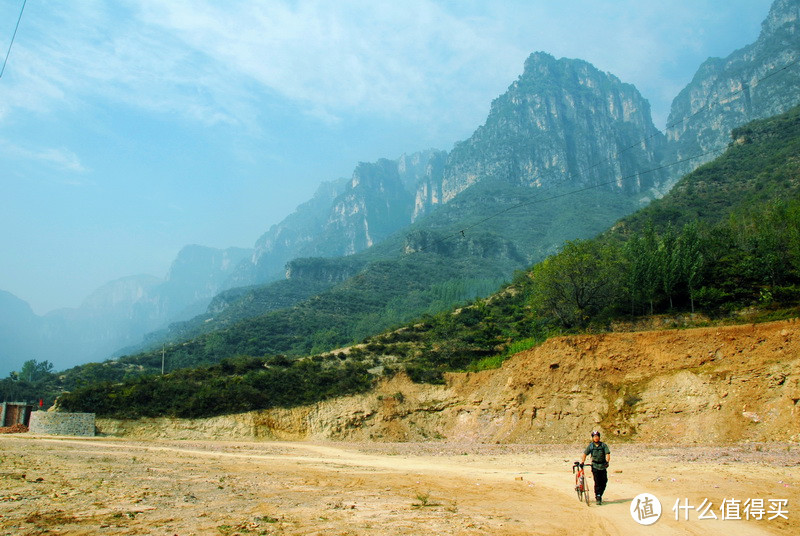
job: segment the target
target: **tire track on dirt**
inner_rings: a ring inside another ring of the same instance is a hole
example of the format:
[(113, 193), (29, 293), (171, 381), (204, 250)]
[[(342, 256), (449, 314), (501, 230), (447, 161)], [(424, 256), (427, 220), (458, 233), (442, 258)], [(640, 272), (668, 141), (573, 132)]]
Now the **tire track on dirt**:
[[(549, 456), (536, 460), (534, 455), (528, 456), (527, 464), (520, 465), (517, 457), (505, 458), (498, 456), (465, 462), (454, 456), (387, 455), (365, 453), (343, 447), (303, 443), (261, 442), (257, 443), (191, 442), (184, 446), (175, 441), (162, 444), (144, 443), (140, 441), (63, 438), (36, 438), (43, 443), (56, 443), (78, 447), (88, 454), (129, 456), (136, 451), (170, 455), (177, 467), (181, 458), (215, 458), (234, 462), (294, 466), (297, 470), (350, 475), (366, 472), (384, 474), (391, 486), (391, 474), (415, 477), (420, 488), (431, 488), (454, 494), (462, 508), (479, 509), (482, 500), (499, 514), (516, 520), (525, 535), (524, 526), (537, 527), (551, 533), (589, 530), (592, 534), (629, 534), (645, 529), (634, 523), (629, 511), (631, 500), (647, 488), (631, 481), (647, 482), (647, 472), (630, 463), (622, 463), (618, 472), (631, 475), (623, 482), (613, 482), (611, 499), (601, 506), (593, 505), (588, 507), (576, 500), (569, 472), (557, 466), (565, 461)], [(680, 522), (673, 519), (669, 504), (663, 504), (662, 520), (646, 529), (652, 535), (713, 535), (738, 536), (771, 534), (775, 532), (758, 525), (725, 521)], [(542, 527), (542, 517), (547, 517), (547, 524)], [(542, 469), (530, 470), (531, 465)]]

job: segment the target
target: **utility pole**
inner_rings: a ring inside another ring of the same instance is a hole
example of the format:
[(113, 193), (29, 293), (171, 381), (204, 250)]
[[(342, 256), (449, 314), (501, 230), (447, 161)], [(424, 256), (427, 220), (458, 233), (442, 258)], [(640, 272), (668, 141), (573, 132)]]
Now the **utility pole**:
[(162, 345), (162, 360), (161, 375), (164, 375), (165, 354), (165, 345), (166, 344)]

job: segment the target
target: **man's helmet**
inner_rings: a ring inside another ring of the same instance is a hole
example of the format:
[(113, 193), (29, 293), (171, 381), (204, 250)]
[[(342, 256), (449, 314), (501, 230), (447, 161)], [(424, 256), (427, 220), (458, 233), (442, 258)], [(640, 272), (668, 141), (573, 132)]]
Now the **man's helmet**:
[(594, 437), (595, 435), (600, 436), (600, 431), (596, 430), (593, 430), (591, 433), (591, 437)]

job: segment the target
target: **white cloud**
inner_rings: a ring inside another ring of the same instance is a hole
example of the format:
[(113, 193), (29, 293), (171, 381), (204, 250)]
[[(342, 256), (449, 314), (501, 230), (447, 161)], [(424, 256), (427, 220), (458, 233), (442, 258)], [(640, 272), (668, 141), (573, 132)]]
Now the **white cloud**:
[[(64, 148), (26, 148), (0, 139), (0, 150), (11, 156), (41, 162), (51, 167), (59, 170), (82, 174), (88, 171), (86, 167), (82, 164), (79, 157), (73, 152)], [(72, 185), (83, 185), (84, 182), (73, 177), (65, 179), (65, 182)]]
[(238, 88), (215, 82), (206, 85), (207, 80), (224, 80), (214, 64), (201, 57), (158, 27), (143, 25), (128, 12), (120, 12), (101, 2), (79, 3), (70, 2), (45, 6), (26, 11), (26, 22), (15, 45), (13, 69), (9, 68), (4, 79), (6, 97), (1, 114), (8, 120), (13, 108), (42, 114), (66, 108), (72, 110), (93, 109), (104, 101), (112, 105), (122, 104), (162, 113), (177, 113), (206, 124), (223, 122), (236, 123), (242, 111), (236, 109), (240, 100)]
[(147, 25), (157, 26), (183, 42), (187, 48), (210, 59), (215, 65), (224, 66), (227, 75), (252, 80), (257, 86), (301, 105), (307, 113), (330, 120), (339, 114), (360, 113), (427, 116), (434, 114), (441, 101), (451, 95), (465, 97), (468, 93), (460, 88), (486, 84), (486, 65), (472, 73), (464, 67), (474, 66), (478, 55), (495, 56), (508, 46), (481, 33), (474, 21), (462, 21), (432, 2), (423, 0), (399, 3), (354, 1), (326, 2), (306, 0), (291, 3), (271, 2), (267, 4), (254, 2), (219, 3), (178, 1), (166, 2), (142, 0), (140, 16)]
[(399, 2), (372, 0), (311, 0), (277, 1), (149, 0), (66, 2), (30, 5), (14, 50), (13, 72), (0, 105), (0, 118), (8, 118), (10, 109), (23, 109), (41, 113), (65, 106), (78, 108), (97, 105), (98, 99), (164, 114), (174, 114), (205, 125), (228, 124), (260, 130), (259, 116), (264, 106), (286, 103), (326, 125), (336, 125), (342, 117), (355, 114), (405, 120), (432, 128), (476, 126), (485, 116), (489, 103), (520, 73), (525, 56), (536, 50), (586, 59), (641, 88), (664, 113), (668, 97), (661, 88), (676, 86), (664, 72), (677, 59), (675, 49), (700, 49), (705, 37), (697, 26), (716, 11), (686, 2), (655, 6), (633, 2), (565, 0), (559, 4), (513, 0), (491, 4), (414, 0)]
[(79, 157), (74, 153), (66, 149), (60, 148), (50, 148), (35, 152), (30, 153), (30, 157), (44, 161), (56, 167), (66, 170), (79, 173), (83, 173), (87, 171), (85, 167), (81, 164)]

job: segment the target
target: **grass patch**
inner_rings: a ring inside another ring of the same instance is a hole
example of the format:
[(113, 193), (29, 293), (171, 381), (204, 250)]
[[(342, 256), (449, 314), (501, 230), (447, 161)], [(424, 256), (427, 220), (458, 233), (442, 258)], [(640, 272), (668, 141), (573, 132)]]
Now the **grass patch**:
[(415, 497), (418, 502), (412, 503), (412, 507), (416, 508), (435, 507), (441, 506), (440, 504), (435, 502), (431, 502), (430, 492), (418, 492)]
[(466, 372), (479, 372), (484, 370), (488, 370), (500, 368), (508, 356), (504, 355), (496, 355), (483, 358), (472, 362), (466, 368)]
[(511, 342), (505, 351), (501, 354), (487, 357), (471, 362), (464, 370), (468, 372), (479, 372), (484, 370), (488, 370), (500, 368), (505, 360), (518, 353), (528, 350), (537, 346), (545, 341), (548, 337), (530, 337)]

